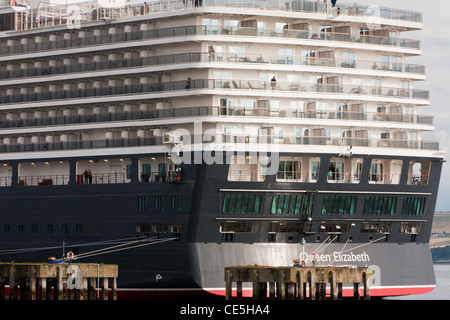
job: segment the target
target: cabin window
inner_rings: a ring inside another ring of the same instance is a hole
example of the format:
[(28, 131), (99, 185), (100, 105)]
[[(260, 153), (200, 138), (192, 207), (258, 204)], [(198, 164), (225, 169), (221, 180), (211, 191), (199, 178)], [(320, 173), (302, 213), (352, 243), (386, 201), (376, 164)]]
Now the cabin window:
[(407, 197), (403, 200), (402, 215), (403, 216), (423, 216), (425, 210), (426, 198), (424, 197)]
[(357, 197), (355, 196), (331, 195), (329, 196), (325, 196), (323, 201), (322, 210), (322, 215), (353, 215), (356, 209)]
[(146, 233), (150, 232), (150, 225), (146, 223), (140, 223), (136, 224), (136, 232), (139, 233)]
[(292, 194), (290, 195), (274, 195), (272, 199), (271, 214), (293, 214), (297, 215), (302, 214), (310, 215), (312, 210), (313, 195), (307, 194)]
[(394, 215), (395, 213), (397, 201), (397, 197), (377, 196), (369, 196), (365, 199), (365, 203), (364, 214), (367, 215)]
[(83, 226), (81, 225), (76, 225), (76, 234), (79, 235), (83, 234)]
[(155, 211), (164, 211), (164, 202), (163, 204), (164, 196), (162, 195), (155, 195), (154, 198)]
[(300, 180), (301, 178), (301, 161), (286, 161), (280, 160), (277, 175), (277, 181), (284, 180)]
[(181, 196), (179, 195), (171, 195), (171, 210), (174, 211), (181, 211)]
[(222, 214), (256, 214), (260, 213), (261, 205), (262, 195), (249, 193), (243, 194), (230, 194), (225, 195), (222, 207)]
[(390, 234), (392, 229), (392, 224), (390, 223), (377, 223), (367, 222), (363, 222), (361, 226), (361, 233), (375, 233), (386, 234)]
[(419, 223), (401, 222), (400, 227), (400, 233), (409, 234), (417, 235), (420, 231), (421, 224)]
[(140, 212), (145, 211), (147, 210), (148, 206), (148, 197), (145, 195), (141, 195), (139, 196), (138, 197), (138, 208)]
[(253, 222), (242, 222), (229, 221), (221, 223), (220, 228), (220, 232), (223, 233), (252, 233), (256, 232), (257, 227), (257, 223)]
[(429, 161), (411, 161), (409, 164), (408, 178), (407, 183), (409, 185), (428, 185), (429, 175), (430, 174), (431, 162)]

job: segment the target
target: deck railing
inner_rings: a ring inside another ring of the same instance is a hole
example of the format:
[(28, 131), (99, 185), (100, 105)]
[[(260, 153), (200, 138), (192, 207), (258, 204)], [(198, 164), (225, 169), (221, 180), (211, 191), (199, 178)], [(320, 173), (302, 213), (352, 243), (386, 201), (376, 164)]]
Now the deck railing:
[(32, 67), (0, 72), (0, 79), (8, 79), (36, 77), (47, 77), (55, 75), (84, 72), (88, 72), (136, 67), (157, 66), (171, 64), (181, 64), (198, 62), (225, 63), (241, 63), (286, 65), (292, 66), (329, 67), (336, 68), (336, 71), (349, 69), (362, 70), (369, 70), (392, 71), (397, 73), (401, 72), (425, 75), (425, 67), (420, 65), (377, 61), (378, 60), (363, 60), (298, 56), (288, 55), (283, 56), (277, 55), (253, 54), (238, 54), (195, 52), (193, 53), (186, 53), (129, 59), (108, 60), (103, 62), (75, 63), (51, 67)]
[(344, 111), (342, 105), (339, 110), (332, 110), (315, 108), (311, 109), (305, 108), (269, 108), (234, 106), (202, 106), (198, 107), (193, 107), (137, 111), (121, 112), (99, 113), (91, 113), (82, 115), (51, 117), (31, 117), (28, 119), (22, 119), (12, 120), (7, 118), (7, 114), (0, 114), (0, 128), (23, 128), (27, 127), (59, 125), (95, 123), (134, 120), (155, 120), (173, 118), (206, 117), (249, 117), (256, 118), (261, 117), (301, 119), (305, 118), (312, 119), (332, 119), (337, 121), (344, 120), (372, 121), (406, 123), (413, 123), (425, 125), (433, 125), (433, 117), (426, 115), (404, 114), (400, 113), (388, 112)]
[[(401, 139), (386, 139), (357, 137), (349, 138), (326, 136), (301, 136), (279, 135), (262, 135), (240, 134), (217, 134), (212, 137), (200, 136), (193, 135), (188, 137), (193, 143), (227, 143), (254, 144), (266, 145), (269, 144), (292, 145), (311, 145), (334, 146), (354, 146), (376, 148), (401, 148), (421, 150), (439, 150), (439, 142)], [(112, 139), (90, 140), (65, 142), (25, 143), (18, 144), (14, 143), (0, 145), (0, 153), (19, 152), (48, 151), (73, 150), (84, 149), (107, 148), (138, 147), (163, 145), (163, 140), (161, 136), (155, 136), (150, 138)]]
[[(19, 88), (9, 87), (0, 96), (0, 104), (17, 103), (41, 101), (48, 101), (60, 99), (68, 99), (64, 102), (70, 105), (70, 99), (78, 99), (88, 97), (103, 97), (119, 95), (127, 95), (149, 93), (158, 93), (185, 90), (206, 89), (215, 89), (257, 91), (270, 91), (274, 92), (287, 91), (307, 94), (314, 93), (342, 95), (369, 96), (374, 96), (388, 98), (429, 100), (429, 91), (423, 90), (394, 87), (385, 87), (349, 84), (321, 83), (279, 81), (275, 82), (259, 80), (225, 79), (198, 79), (140, 84), (136, 85), (128, 85), (124, 84), (112, 86), (108, 86), (105, 79), (104, 84), (99, 84), (99, 88), (86, 89), (64, 90), (63, 85), (59, 83), (52, 84), (53, 90), (49, 86), (42, 86), (42, 92), (35, 92), (36, 86)], [(77, 86), (79, 83), (65, 83), (64, 86)], [(114, 81), (124, 81), (125, 79), (117, 79)], [(321, 81), (328, 81), (326, 78)], [(84, 83), (88, 88), (88, 83)], [(91, 82), (89, 86), (94, 86)]]
[[(83, 23), (101, 20), (109, 21), (134, 16), (142, 16), (162, 12), (185, 10), (194, 7), (222, 7), (245, 8), (268, 10), (279, 10), (293, 12), (314, 13), (325, 14), (329, 16), (338, 16), (336, 15), (366, 17), (369, 22), (384, 19), (422, 23), (422, 14), (414, 11), (381, 7), (374, 5), (362, 5), (339, 3), (334, 9), (330, 5), (326, 5), (321, 1), (291, 0), (168, 0), (160, 1), (149, 1), (137, 4), (104, 8), (99, 5), (80, 2), (79, 4), (46, 6), (45, 3), (36, 9), (18, 12), (19, 22), (16, 27), (17, 30), (24, 30), (61, 25), (68, 25), (75, 26), (79, 23)], [(76, 20), (70, 18), (76, 12)]]
[(251, 37), (267, 38), (303, 39), (320, 41), (324, 40), (340, 42), (366, 44), (412, 49), (420, 49), (421, 42), (418, 40), (395, 37), (335, 32), (325, 32), (291, 29), (267, 28), (235, 27), (212, 25), (192, 25), (176, 27), (126, 32), (122, 31), (105, 35), (88, 35), (80, 36), (78, 32), (63, 32), (45, 40), (36, 41), (35, 37), (25, 38), (19, 36), (0, 39), (0, 55), (13, 55), (44, 51), (52, 51), (61, 49), (78, 48), (82, 47), (104, 45), (116, 43), (169, 38), (178, 37), (208, 35), (212, 41), (214, 36)]

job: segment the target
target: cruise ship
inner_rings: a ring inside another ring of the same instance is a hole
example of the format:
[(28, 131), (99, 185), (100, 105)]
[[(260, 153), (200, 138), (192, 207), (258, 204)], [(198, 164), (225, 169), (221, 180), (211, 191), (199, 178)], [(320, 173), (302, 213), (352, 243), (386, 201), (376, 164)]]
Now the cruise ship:
[[(225, 295), (224, 267), (241, 265), (288, 266), (298, 259), (306, 266), (367, 267), (371, 270), (371, 297), (426, 293), (435, 287), (429, 240), (444, 155), (436, 142), (424, 139), (434, 128), (432, 116), (426, 114), (430, 104), (429, 92), (419, 88), (425, 79), (425, 67), (407, 60), (421, 55), (420, 41), (408, 38), (408, 32), (423, 29), (422, 13), (404, 10), (373, 6), (318, 0), (248, 0), (76, 1), (0, 0), (0, 261), (47, 262), (51, 259), (118, 264), (118, 299), (143, 299), (170, 294), (216, 296)], [(353, 295), (353, 286), (344, 286), (344, 295)]]

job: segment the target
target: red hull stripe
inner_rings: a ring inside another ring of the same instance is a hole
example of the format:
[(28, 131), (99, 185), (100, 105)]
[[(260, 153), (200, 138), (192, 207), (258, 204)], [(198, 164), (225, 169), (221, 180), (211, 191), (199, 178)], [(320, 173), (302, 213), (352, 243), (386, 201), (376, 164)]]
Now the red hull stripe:
[[(370, 288), (370, 296), (377, 297), (408, 295), (424, 294), (432, 291), (436, 287), (433, 285), (428, 286), (420, 286), (390, 287), (386, 287)], [(206, 289), (206, 291), (212, 294), (216, 295), (225, 296), (225, 288), (218, 288), (216, 289)], [(345, 288), (344, 286), (342, 295), (345, 297), (353, 297), (354, 295), (353, 288)], [(243, 289), (242, 297), (252, 297), (252, 289)], [(236, 298), (236, 290), (233, 290), (232, 296)], [(360, 294), (363, 295), (363, 289), (360, 289)], [(327, 294), (330, 294), (329, 289)]]
[[(167, 289), (161, 290), (147, 289), (135, 290), (131, 289), (123, 290), (118, 290), (118, 300), (141, 299), (155, 299), (185, 298), (187, 297), (192, 298), (197, 297), (202, 298), (200, 297), (206, 298), (214, 296), (225, 296), (225, 288), (203, 289)], [(436, 287), (433, 285), (428, 286), (415, 286), (393, 287), (385, 287), (371, 288), (370, 293), (371, 297), (379, 297), (396, 296), (409, 295), (424, 294), (432, 291)], [(343, 287), (343, 297), (353, 297), (353, 288), (347, 288)], [(252, 289), (243, 289), (243, 297), (252, 297)], [(233, 290), (233, 297), (236, 297), (236, 290)], [(363, 295), (363, 288), (359, 294)]]
[[(118, 300), (145, 300), (150, 299), (154, 300), (163, 299), (203, 298), (209, 298), (225, 296), (225, 288), (197, 289), (122, 289), (118, 288)], [(370, 295), (374, 297), (381, 297), (392, 296), (409, 295), (424, 294), (432, 291), (436, 287), (433, 285), (428, 286), (415, 286), (393, 287), (385, 287), (371, 288)], [(343, 297), (353, 297), (353, 289), (343, 287)], [(243, 289), (243, 297), (252, 297), (252, 289)], [(5, 293), (7, 297), (9, 293), (9, 286), (5, 286)], [(236, 298), (236, 291), (234, 288), (232, 296)], [(359, 294), (363, 295), (363, 288)]]

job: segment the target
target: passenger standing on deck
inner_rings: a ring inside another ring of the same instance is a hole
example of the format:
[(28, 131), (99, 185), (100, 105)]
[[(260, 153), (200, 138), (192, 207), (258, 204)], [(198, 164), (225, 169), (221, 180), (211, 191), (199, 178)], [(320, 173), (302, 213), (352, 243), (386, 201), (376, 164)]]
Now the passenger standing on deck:
[(86, 168), (83, 174), (84, 179), (84, 183), (87, 184), (88, 182), (88, 172)]
[(88, 170), (88, 174), (89, 184), (92, 184), (92, 175), (91, 170)]
[(209, 61), (215, 61), (215, 51), (213, 45), (211, 45), (208, 47), (209, 57)]
[(276, 86), (276, 79), (274, 75), (273, 78), (271, 80), (271, 84), (272, 90), (275, 90)]

